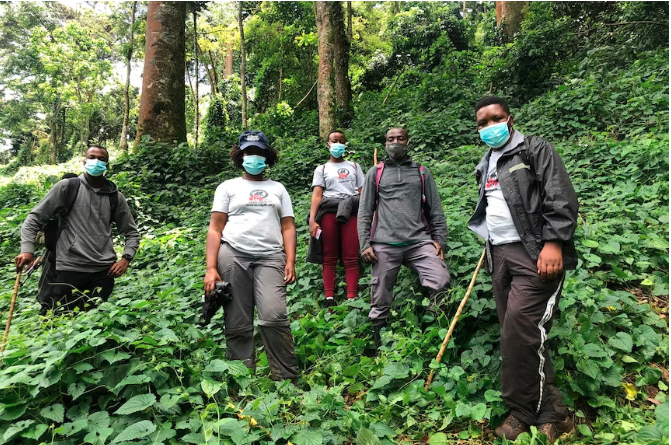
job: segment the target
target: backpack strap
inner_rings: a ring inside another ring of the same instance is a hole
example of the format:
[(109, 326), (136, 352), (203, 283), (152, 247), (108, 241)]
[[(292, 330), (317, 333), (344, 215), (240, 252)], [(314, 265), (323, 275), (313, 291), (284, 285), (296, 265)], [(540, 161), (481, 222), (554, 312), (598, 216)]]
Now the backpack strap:
[(78, 176), (77, 178), (68, 178), (68, 184), (67, 188), (66, 201), (64, 211), (64, 215), (67, 215), (71, 210), (76, 200), (81, 182)]
[(370, 233), (370, 240), (372, 241), (374, 237), (376, 231), (378, 220), (377, 210), (379, 201), (379, 186), (383, 171), (385, 165), (383, 160), (382, 162), (378, 163), (376, 167), (376, 177), (375, 184), (376, 188), (375, 203), (374, 213), (372, 225)]
[(119, 202), (118, 191), (114, 193), (108, 194), (110, 205), (110, 226), (113, 222), (116, 223), (116, 221), (115, 214), (118, 207)]
[(423, 205), (426, 203), (425, 186), (425, 171), (424, 166), (420, 164), (418, 168), (419, 168), (419, 170), (422, 186), (422, 207), (423, 209)]

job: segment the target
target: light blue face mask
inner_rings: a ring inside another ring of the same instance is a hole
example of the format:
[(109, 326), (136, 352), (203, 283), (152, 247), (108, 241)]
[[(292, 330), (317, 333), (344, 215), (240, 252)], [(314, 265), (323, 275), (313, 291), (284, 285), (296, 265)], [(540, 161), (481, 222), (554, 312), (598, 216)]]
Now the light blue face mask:
[(261, 173), (266, 167), (266, 161), (265, 157), (257, 155), (244, 155), (242, 166), (249, 174), (253, 175), (257, 175)]
[(500, 148), (507, 142), (510, 137), (510, 132), (508, 126), (508, 120), (497, 124), (490, 125), (480, 130), (479, 129), (480, 139), (490, 147), (494, 149)]
[(97, 159), (86, 159), (85, 164), (85, 169), (89, 175), (96, 177), (102, 175), (107, 169), (107, 163), (104, 162)]
[(330, 153), (336, 158), (338, 158), (342, 157), (346, 150), (346, 146), (345, 144), (337, 143), (331, 143), (329, 149)]

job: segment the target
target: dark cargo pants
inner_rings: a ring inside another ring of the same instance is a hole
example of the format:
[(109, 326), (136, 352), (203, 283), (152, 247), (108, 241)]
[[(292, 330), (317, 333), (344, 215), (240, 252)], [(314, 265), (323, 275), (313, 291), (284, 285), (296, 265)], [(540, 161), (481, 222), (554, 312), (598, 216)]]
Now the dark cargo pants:
[(236, 250), (227, 244), (222, 244), (219, 249), (217, 269), (222, 280), (232, 283), (233, 300), (224, 307), (225, 332), (228, 360), (242, 360), (248, 368), (255, 369), (254, 326), (254, 307), (258, 312), (258, 324), (268, 360), (272, 376), (275, 380), (292, 379), (298, 377), (298, 364), (294, 349), (293, 339), (287, 314), (286, 301), (286, 286), (284, 282), (284, 270), (286, 263), (286, 255), (282, 252), (261, 256), (251, 256)]
[(376, 325), (383, 324), (389, 316), (390, 311), (393, 301), (393, 289), (402, 264), (418, 274), (421, 284), (431, 292), (431, 303), (430, 310), (435, 310), (440, 304), (444, 296), (443, 291), (450, 285), (450, 276), (445, 263), (435, 252), (435, 245), (430, 241), (425, 241), (406, 246), (395, 246), (387, 244), (375, 243), (371, 245), (378, 260), (372, 267), (371, 286), (371, 307), (368, 318)]
[(491, 246), (493, 290), (496, 302), (497, 313), (502, 329), (500, 345), (502, 361), (501, 375), (503, 400), (511, 408), (513, 416), (530, 425), (559, 422), (564, 420), (568, 412), (555, 381), (555, 376), (546, 343), (563, 286), (564, 274), (551, 281), (542, 281), (537, 271), (537, 266), (521, 242), (495, 246)]

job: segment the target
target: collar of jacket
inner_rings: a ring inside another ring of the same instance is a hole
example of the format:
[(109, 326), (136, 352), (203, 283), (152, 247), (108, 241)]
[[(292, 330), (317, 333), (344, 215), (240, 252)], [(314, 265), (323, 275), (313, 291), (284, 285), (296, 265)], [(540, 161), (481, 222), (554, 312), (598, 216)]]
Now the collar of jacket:
[[(98, 193), (103, 194), (109, 194), (117, 192), (118, 189), (115, 183), (106, 178), (105, 177), (103, 184)], [(79, 176), (79, 178), (83, 185), (84, 185), (90, 189), (94, 189), (93, 188), (86, 179), (86, 175), (84, 173)]]
[[(502, 155), (514, 154), (523, 149), (523, 147), (525, 136), (520, 132), (514, 129), (509, 141), (504, 147), (502, 151)], [(482, 160), (481, 163), (488, 162), (490, 157), (493, 150), (489, 148)]]
[(400, 163), (397, 163), (390, 158), (388, 156), (385, 160), (385, 165), (395, 166), (399, 166), (403, 165), (408, 164), (411, 166), (415, 166), (417, 164), (413, 161), (411, 156), (408, 156), (406, 160)]

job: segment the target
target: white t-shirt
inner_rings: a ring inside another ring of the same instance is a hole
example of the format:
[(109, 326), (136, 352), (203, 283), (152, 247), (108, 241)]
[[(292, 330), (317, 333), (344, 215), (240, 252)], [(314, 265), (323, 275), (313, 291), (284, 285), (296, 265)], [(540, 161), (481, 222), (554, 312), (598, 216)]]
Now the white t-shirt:
[(492, 151), (489, 161), (489, 165), (485, 187), (485, 191), (487, 200), (486, 215), (486, 219), (490, 240), (493, 245), (499, 245), (521, 241), (508, 206), (505, 200), (500, 186), (498, 180), (498, 175), (496, 169), (497, 162), (501, 156), (503, 150)]
[(282, 184), (273, 180), (259, 181), (251, 181), (240, 178), (235, 178), (224, 182), (218, 186), (215, 193), (212, 211), (226, 213), (228, 218), (222, 234), (222, 240), (228, 243), (235, 249), (247, 254), (258, 255), (274, 253), (280, 251), (283, 245), (281, 226), (281, 218), (288, 217), (294, 217), (290, 196)]
[(312, 188), (319, 186), (324, 189), (323, 195), (324, 197), (344, 199), (358, 194), (358, 189), (363, 186), (364, 180), (364, 176), (360, 166), (350, 161), (343, 160), (337, 163), (328, 162), (317, 167), (314, 172), (312, 184)]

